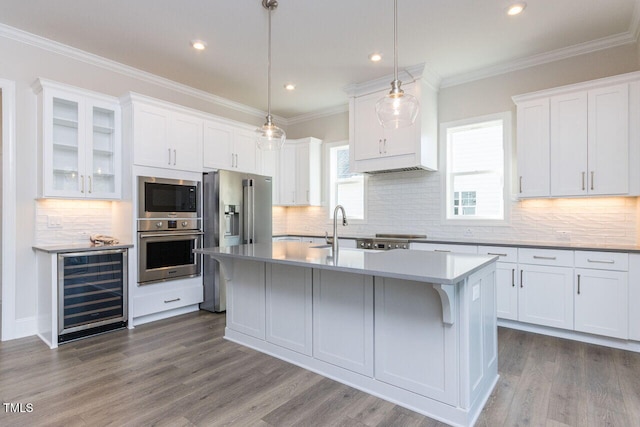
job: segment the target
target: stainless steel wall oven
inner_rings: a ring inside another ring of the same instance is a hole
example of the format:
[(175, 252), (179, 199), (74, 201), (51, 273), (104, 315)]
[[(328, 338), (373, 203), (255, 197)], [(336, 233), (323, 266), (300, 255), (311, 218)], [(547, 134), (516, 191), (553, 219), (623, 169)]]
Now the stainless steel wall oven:
[(194, 249), (201, 247), (202, 235), (200, 212), (200, 182), (154, 178), (139, 176), (138, 181), (138, 283), (142, 285), (181, 278), (195, 277), (201, 274), (200, 256), (193, 253)]

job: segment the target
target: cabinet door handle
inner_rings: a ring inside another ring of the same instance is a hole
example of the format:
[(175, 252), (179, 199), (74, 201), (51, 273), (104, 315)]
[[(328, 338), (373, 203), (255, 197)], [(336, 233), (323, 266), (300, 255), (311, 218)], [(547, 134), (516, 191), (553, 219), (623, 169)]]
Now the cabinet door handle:
[(379, 154), (382, 154), (382, 139), (379, 139)]
[(577, 276), (577, 294), (580, 295), (581, 276), (579, 273)]
[(586, 260), (590, 263), (598, 263), (609, 264), (613, 264), (616, 262), (613, 260), (608, 260), (602, 259), (604, 260), (596, 259), (588, 259)]
[(177, 150), (175, 149), (173, 150), (174, 154), (174, 158), (173, 165), (176, 165), (177, 159)]
[(168, 165), (171, 165), (171, 150), (172, 149), (168, 148)]
[(81, 193), (83, 193), (85, 192), (85, 188), (84, 175), (80, 175), (81, 187)]
[(306, 201), (309, 202), (310, 202), (310, 190), (306, 190)]
[(584, 192), (585, 188), (585, 173), (583, 170), (582, 175), (582, 189)]
[(492, 255), (496, 256), (505, 257), (508, 255), (504, 253), (494, 253), (488, 252), (487, 255)]
[(231, 167), (234, 167), (234, 155), (235, 154), (231, 153)]
[(236, 152), (235, 157), (235, 166), (237, 169), (238, 165), (238, 155)]
[(449, 253), (452, 251), (448, 250), (435, 249), (434, 252), (438, 252)]
[(383, 151), (386, 155), (387, 151), (387, 139), (385, 138), (383, 142)]
[(520, 273), (520, 287), (523, 288), (523, 271), (521, 268)]
[(93, 176), (89, 175), (87, 177), (89, 181), (89, 188), (88, 193), (91, 194), (92, 192), (92, 177)]
[(523, 192), (522, 188), (522, 184), (523, 178), (521, 175), (519, 178), (519, 193), (522, 193)]
[(164, 300), (164, 303), (168, 303), (180, 301), (182, 299), (178, 298), (174, 298), (176, 299), (166, 300)]
[(512, 287), (515, 287), (515, 269), (512, 269)]
[(591, 182), (590, 189), (593, 190), (594, 190), (594, 171), (591, 171)]
[(534, 259), (549, 260), (556, 260), (556, 257), (543, 256), (539, 256), (535, 255), (533, 257)]

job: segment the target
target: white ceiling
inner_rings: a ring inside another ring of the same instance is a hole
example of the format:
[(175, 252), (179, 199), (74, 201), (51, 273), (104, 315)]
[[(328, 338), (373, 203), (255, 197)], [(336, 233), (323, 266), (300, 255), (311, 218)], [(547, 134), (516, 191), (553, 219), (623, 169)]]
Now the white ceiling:
[[(257, 109), (266, 110), (267, 98), (267, 12), (257, 0), (0, 0), (0, 23), (125, 64)], [(571, 54), (632, 42), (637, 40), (640, 0), (529, 0), (525, 13), (510, 18), (504, 12), (509, 0), (399, 0), (399, 64), (401, 68), (423, 63), (447, 85), (534, 62), (544, 62), (558, 53)], [(290, 118), (346, 104), (345, 86), (391, 75), (393, 68), (393, 0), (279, 0), (279, 6), (273, 15), (273, 78), (272, 111), (279, 117)], [(209, 45), (203, 53), (189, 47), (192, 39), (204, 39)], [(372, 64), (367, 56), (376, 50), (384, 55), (382, 63)], [(297, 90), (289, 93), (283, 89), (284, 82), (296, 82)]]

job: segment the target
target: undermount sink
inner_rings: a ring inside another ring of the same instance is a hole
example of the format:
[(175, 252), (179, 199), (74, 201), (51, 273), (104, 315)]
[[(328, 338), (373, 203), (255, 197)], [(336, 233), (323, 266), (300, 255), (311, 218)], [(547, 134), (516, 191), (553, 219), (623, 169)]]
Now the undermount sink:
[(312, 246), (309, 248), (319, 249), (323, 249), (330, 248), (333, 246), (330, 244), (322, 244), (318, 245)]

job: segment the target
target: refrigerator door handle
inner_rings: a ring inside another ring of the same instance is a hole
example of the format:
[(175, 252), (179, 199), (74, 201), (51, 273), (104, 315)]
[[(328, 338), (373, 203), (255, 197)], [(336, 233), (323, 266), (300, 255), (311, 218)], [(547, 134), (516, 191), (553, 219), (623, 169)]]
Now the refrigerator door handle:
[(253, 179), (245, 179), (243, 183), (244, 211), (244, 243), (253, 244), (255, 240), (255, 188)]

